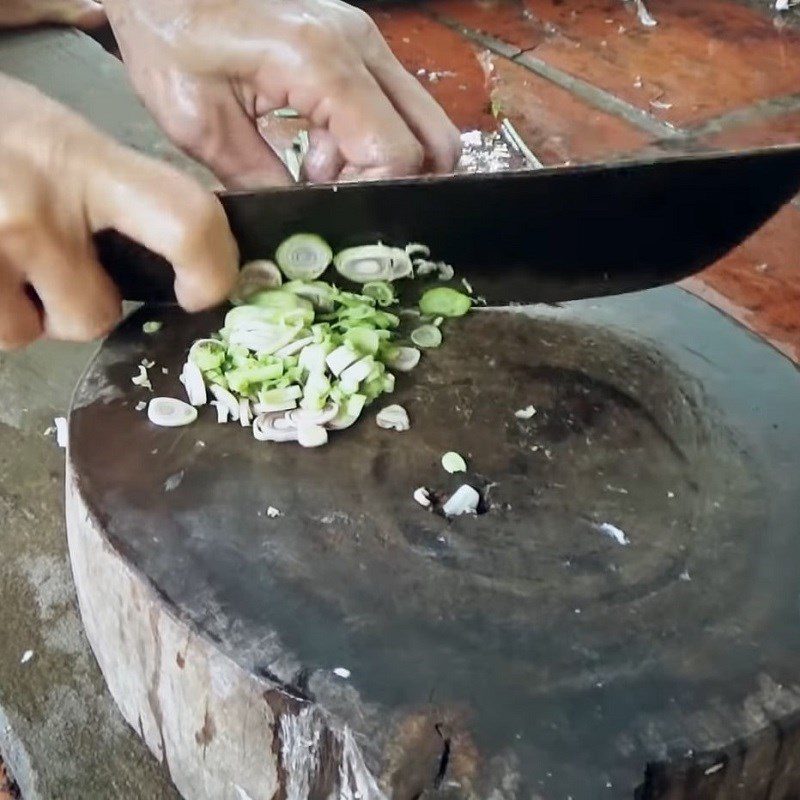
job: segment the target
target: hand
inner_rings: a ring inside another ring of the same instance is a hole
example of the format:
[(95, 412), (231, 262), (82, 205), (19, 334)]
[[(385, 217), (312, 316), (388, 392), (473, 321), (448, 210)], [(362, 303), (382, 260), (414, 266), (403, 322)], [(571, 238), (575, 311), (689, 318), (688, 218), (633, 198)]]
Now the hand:
[(103, 6), (95, 0), (3, 0), (0, 4), (0, 27), (17, 27), (48, 23), (74, 26), (88, 30), (103, 25), (106, 20)]
[(106, 9), (135, 89), (171, 139), (191, 155), (206, 163), (226, 185), (239, 187), (291, 182), (287, 171), (256, 130), (256, 119), (273, 109), (290, 105), (309, 120), (311, 149), (306, 159), (306, 176), (313, 181), (383, 178), (429, 171), (446, 172), (455, 169), (461, 147), (458, 132), (435, 101), (400, 64), (366, 13), (338, 0), (105, 0)]
[(76, 115), (22, 83), (0, 76), (0, 107), (5, 110), (0, 122), (0, 349), (23, 346), (43, 335), (58, 339), (85, 340), (104, 334), (120, 317), (120, 299), (116, 288), (95, 257), (91, 233), (113, 227), (163, 256), (174, 264), (176, 295), (187, 310), (197, 310), (223, 300), (235, 279), (238, 253), (220, 203), (181, 172), (126, 149), (97, 131)]

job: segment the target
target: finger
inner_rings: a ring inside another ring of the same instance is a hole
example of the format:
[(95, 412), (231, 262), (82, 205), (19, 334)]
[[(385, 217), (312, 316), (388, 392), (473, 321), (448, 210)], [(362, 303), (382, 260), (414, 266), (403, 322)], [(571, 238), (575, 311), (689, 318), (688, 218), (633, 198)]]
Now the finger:
[(389, 97), (425, 150), (425, 167), (434, 172), (453, 172), (461, 155), (461, 142), (458, 130), (435, 100), (401, 64), (382, 39), (380, 44), (375, 47), (376, 53), (367, 63), (379, 84)]
[(336, 141), (332, 134), (326, 130), (317, 128), (309, 131), (309, 149), (303, 161), (303, 173), (308, 180), (315, 183), (333, 182), (338, 178), (345, 163)]
[(42, 304), (44, 316), (43, 325), (45, 335), (49, 338), (70, 341), (87, 341), (106, 335), (121, 317), (121, 301), (117, 290), (111, 279), (90, 252), (55, 241), (39, 231), (35, 245), (28, 248), (26, 267), (28, 280)]
[(417, 174), (422, 166), (423, 152), (421, 145), (373, 77), (362, 63), (356, 66), (349, 65), (347, 70), (340, 68), (329, 68), (323, 76), (309, 75), (310, 82), (290, 92), (289, 103), (307, 116), (315, 127), (329, 129), (350, 171), (365, 179), (374, 179)]
[(238, 271), (238, 250), (221, 205), (215, 196), (178, 170), (109, 142), (97, 156), (95, 164), (87, 166), (87, 218), (92, 231), (114, 228), (168, 260), (175, 270), (175, 288), (177, 299), (186, 310), (195, 311), (215, 305), (225, 299), (232, 288)]
[(24, 283), (21, 278), (5, 270), (0, 265), (0, 350), (16, 349), (29, 344), (39, 338), (42, 333), (42, 323), (38, 308), (26, 293)]
[(106, 24), (107, 20), (103, 6), (94, 0), (70, 0), (68, 7), (71, 18), (65, 21), (69, 24), (73, 25), (84, 30), (90, 30)]

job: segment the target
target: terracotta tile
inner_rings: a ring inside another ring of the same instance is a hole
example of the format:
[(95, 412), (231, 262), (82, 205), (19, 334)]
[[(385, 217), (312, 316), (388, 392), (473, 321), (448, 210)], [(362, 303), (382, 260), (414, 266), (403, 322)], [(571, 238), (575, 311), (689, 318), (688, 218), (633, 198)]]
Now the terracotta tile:
[(469, 41), (456, 32), (410, 7), (385, 5), (378, 8), (369, 8), (370, 13), (400, 61), (414, 74), (445, 109), (457, 126), (463, 130), (479, 129), (492, 131), (497, 125), (491, 113), (488, 81), (478, 59), (478, 51)]
[(757, 233), (723, 259), (693, 279), (683, 282), (687, 288), (733, 316), (752, 330), (766, 338), (800, 364), (800, 209), (790, 205), (785, 207)]
[[(655, 28), (643, 28), (628, 6), (617, 0), (586, 0), (582, 3), (547, 0), (523, 0), (537, 19), (551, 25), (552, 35), (532, 52), (548, 63), (585, 80), (672, 124), (688, 125), (764, 98), (796, 92), (800, 86), (800, 30), (792, 27), (776, 29), (770, 17), (728, 0), (647, 0), (648, 8), (659, 23)], [(672, 105), (668, 108), (653, 108), (650, 101)]]
[(507, 43), (521, 50), (532, 48), (541, 43), (546, 35), (543, 26), (533, 18), (520, 0), (433, 0), (425, 4), (425, 9), (429, 12), (441, 15), (457, 22), (474, 31), (485, 34)]
[(582, 162), (606, 160), (643, 149), (648, 143), (647, 135), (618, 118), (588, 106), (560, 87), (503, 58), (497, 57), (491, 59), (493, 87), (492, 102), (496, 110), (509, 118), (526, 143), (543, 163), (550, 165), (568, 162)]
[(775, 117), (763, 118), (750, 123), (732, 126), (721, 131), (703, 138), (703, 144), (716, 149), (741, 149), (749, 147), (796, 143), (800, 143), (800, 110)]

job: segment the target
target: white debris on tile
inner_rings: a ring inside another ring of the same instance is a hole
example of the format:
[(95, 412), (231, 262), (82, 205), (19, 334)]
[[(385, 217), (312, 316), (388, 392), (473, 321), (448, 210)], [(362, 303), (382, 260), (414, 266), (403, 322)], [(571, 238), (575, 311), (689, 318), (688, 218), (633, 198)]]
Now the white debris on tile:
[(646, 27), (654, 27), (658, 25), (657, 20), (651, 15), (646, 6), (644, 0), (634, 0), (638, 18), (642, 25)]
[(145, 369), (151, 369), (154, 365), (155, 367), (155, 362), (146, 358), (143, 358), (140, 363)]
[(418, 487), (413, 494), (413, 499), (420, 505), (425, 508), (429, 508), (431, 505), (430, 492), (424, 487)]
[(20, 660), (20, 664), (25, 664), (29, 662), (33, 657), (35, 653), (31, 650), (26, 650), (23, 654)]
[(509, 145), (499, 133), (474, 130), (461, 134), (462, 154), (456, 172), (472, 173), (498, 172), (525, 166), (523, 157), (519, 156), (515, 159)]
[(68, 441), (68, 427), (66, 417), (55, 417), (54, 422), (56, 433), (56, 440), (59, 447), (66, 449)]
[(622, 545), (626, 545), (630, 544), (630, 540), (622, 529), (608, 522), (601, 523), (593, 523), (592, 526), (595, 530), (611, 538), (619, 544)]
[(282, 512), (274, 506), (269, 506), (266, 511), (267, 516), (273, 519), (282, 516)]
[(654, 108), (660, 110), (667, 110), (673, 108), (673, 103), (669, 103), (665, 102), (655, 99), (649, 101), (649, 104)]
[(711, 775), (723, 769), (725, 762), (720, 762), (706, 769), (704, 773), (706, 776)]
[(442, 510), (447, 517), (458, 516), (465, 514), (476, 514), (480, 500), (480, 496), (476, 490), (467, 484), (462, 484), (453, 494), (444, 505)]
[(148, 404), (144, 401), (140, 401), (136, 403), (135, 408), (136, 411), (141, 411), (145, 410), (148, 406)]
[(333, 673), (339, 677), (343, 679), (348, 679), (351, 675), (351, 671), (344, 667), (338, 667), (333, 669)]
[(138, 374), (131, 378), (131, 382), (135, 385), (148, 389), (152, 391), (152, 386), (147, 371), (148, 368), (141, 364), (138, 369)]
[(514, 416), (518, 419), (524, 420), (528, 420), (532, 418), (537, 412), (536, 408), (532, 404), (525, 407), (514, 411)]
[(183, 479), (186, 470), (180, 470), (180, 471), (168, 477), (164, 484), (164, 488), (165, 492), (170, 492), (175, 490), (179, 486)]
[(688, 570), (685, 570), (679, 574), (679, 580), (686, 582), (692, 581), (691, 580), (691, 578), (690, 574)]

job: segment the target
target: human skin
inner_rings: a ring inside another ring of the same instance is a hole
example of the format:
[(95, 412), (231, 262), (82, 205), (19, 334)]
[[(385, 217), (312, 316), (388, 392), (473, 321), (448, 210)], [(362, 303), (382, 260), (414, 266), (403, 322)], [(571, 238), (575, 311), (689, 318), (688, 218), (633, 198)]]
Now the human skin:
[(136, 91), (171, 139), (191, 155), (208, 165), (224, 183), (233, 188), (288, 183), (291, 179), (284, 166), (258, 132), (255, 120), (275, 108), (290, 106), (309, 120), (311, 148), (305, 161), (305, 176), (313, 182), (374, 179), (433, 171), (453, 171), (461, 151), (459, 133), (436, 102), (399, 63), (371, 19), (361, 10), (336, 0), (105, 0), (106, 11)]
[(175, 169), (128, 149), (91, 127), (85, 120), (26, 84), (0, 75), (0, 252), (0, 350), (21, 347), (43, 336), (66, 340), (87, 340), (105, 334), (121, 316), (121, 302), (117, 289), (96, 258), (92, 233), (113, 227), (168, 259), (174, 266), (176, 296), (183, 307), (192, 312), (218, 303), (229, 293), (237, 275), (238, 252), (222, 208), (215, 196)]
[(0, 4), (0, 27), (19, 27), (46, 23), (68, 25), (89, 29), (102, 25), (106, 20), (105, 13), (102, 5), (94, 0), (3, 0)]

